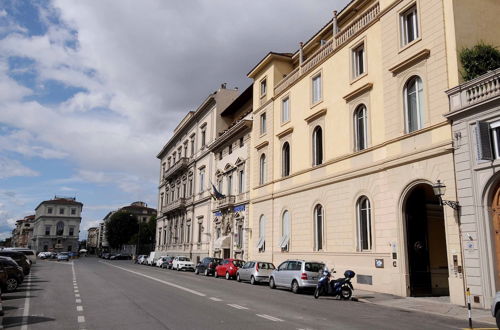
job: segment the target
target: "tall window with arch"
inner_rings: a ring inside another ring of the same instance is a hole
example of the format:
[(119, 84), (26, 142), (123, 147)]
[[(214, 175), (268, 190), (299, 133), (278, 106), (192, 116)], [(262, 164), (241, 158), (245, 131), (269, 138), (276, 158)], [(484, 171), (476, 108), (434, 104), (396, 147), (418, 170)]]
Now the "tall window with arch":
[(56, 235), (58, 236), (62, 236), (64, 232), (64, 223), (61, 221), (57, 223), (56, 228)]
[(261, 215), (259, 219), (259, 239), (258, 243), (257, 248), (259, 252), (265, 252), (265, 216), (263, 215)]
[(423, 115), (424, 111), (423, 88), (423, 84), (421, 78), (417, 76), (413, 76), (406, 82), (404, 90), (405, 123), (405, 128), (407, 133), (409, 133), (423, 128), (424, 117)]
[(356, 151), (364, 150), (367, 146), (367, 111), (366, 106), (362, 104), (357, 107), (354, 114), (354, 121), (355, 143), (355, 147)]
[(266, 158), (265, 154), (262, 154), (260, 158), (259, 165), (259, 184), (263, 185), (266, 181)]
[(316, 126), (313, 132), (312, 138), (313, 166), (316, 166), (322, 164), (323, 160), (323, 156), (322, 129), (320, 126)]
[(369, 199), (365, 196), (361, 196), (358, 200), (356, 205), (357, 211), (357, 217), (358, 239), (358, 250), (363, 251), (372, 249), (372, 233), (371, 204)]
[(290, 175), (290, 167), (291, 169), (290, 162), (290, 146), (288, 142), (286, 142), (283, 144), (282, 151), (282, 176), (285, 177)]
[(279, 242), (279, 246), (282, 250), (283, 251), (289, 251), (289, 243), (291, 234), (290, 231), (290, 215), (288, 210), (285, 210), (282, 215), (281, 227), (282, 231), (282, 236)]
[(318, 204), (314, 209), (314, 247), (316, 251), (324, 250), (323, 249), (324, 227), (324, 222), (323, 209), (322, 205)]

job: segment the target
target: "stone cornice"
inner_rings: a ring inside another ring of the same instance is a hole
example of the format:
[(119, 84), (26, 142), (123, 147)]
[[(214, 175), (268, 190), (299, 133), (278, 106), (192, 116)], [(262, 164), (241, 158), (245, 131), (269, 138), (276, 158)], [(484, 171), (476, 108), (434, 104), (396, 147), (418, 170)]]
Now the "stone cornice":
[(365, 93), (369, 91), (373, 88), (373, 83), (366, 83), (366, 84), (349, 93), (342, 98), (347, 102), (351, 102), (350, 101)]
[(290, 127), (288, 128), (283, 131), (282, 131), (275, 135), (280, 139), (292, 133), (293, 131), (293, 127)]
[(398, 74), (408, 68), (412, 66), (429, 57), (430, 57), (430, 50), (428, 49), (424, 49), (419, 52), (413, 55), (399, 63), (390, 68), (389, 69), (389, 70), (393, 75), (394, 76)]
[(324, 108), (320, 110), (307, 117), (304, 119), (308, 124), (317, 119), (327, 114), (327, 108)]

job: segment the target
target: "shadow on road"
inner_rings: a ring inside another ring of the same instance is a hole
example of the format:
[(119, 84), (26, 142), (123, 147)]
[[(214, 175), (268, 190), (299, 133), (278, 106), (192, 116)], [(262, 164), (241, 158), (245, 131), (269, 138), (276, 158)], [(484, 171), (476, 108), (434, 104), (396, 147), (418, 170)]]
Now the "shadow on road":
[[(17, 316), (15, 317), (5, 317), (4, 316), (2, 326), (3, 324), (3, 328), (7, 328), (18, 327), (23, 325), (23, 317), (21, 316)], [(52, 321), (56, 320), (54, 318), (50, 318), (38, 316), (29, 316), (28, 315), (26, 324), (33, 324), (51, 321)]]
[[(27, 297), (26, 295), (4, 295), (6, 296), (2, 296), (2, 300), (6, 301), (6, 300), (23, 299)], [(34, 298), (37, 296), (27, 296), (30, 298)]]

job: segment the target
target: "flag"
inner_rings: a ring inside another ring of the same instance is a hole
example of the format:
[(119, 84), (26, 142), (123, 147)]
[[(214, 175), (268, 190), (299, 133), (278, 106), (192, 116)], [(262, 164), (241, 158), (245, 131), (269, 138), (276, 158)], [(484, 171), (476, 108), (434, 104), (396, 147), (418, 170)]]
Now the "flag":
[(214, 184), (212, 184), (213, 189), (215, 197), (217, 200), (220, 199), (225, 198), (226, 196), (219, 192), (216, 188)]

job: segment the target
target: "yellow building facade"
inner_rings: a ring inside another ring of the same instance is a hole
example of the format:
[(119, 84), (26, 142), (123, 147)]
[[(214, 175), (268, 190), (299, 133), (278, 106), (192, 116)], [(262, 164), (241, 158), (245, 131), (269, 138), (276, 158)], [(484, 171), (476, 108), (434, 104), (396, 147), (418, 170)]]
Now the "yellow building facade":
[(492, 26), (498, 26), (494, 16), (500, 12), (500, 2), (493, 0), (478, 1), (452, 0), (358, 0), (354, 0), (294, 53), (269, 53), (247, 75), (254, 80), (251, 158), (250, 258), (275, 262), (276, 266), (286, 259), (297, 258), (324, 262), (342, 273), (346, 268), (356, 271), (355, 287), (405, 296), (449, 295), (451, 303), (464, 304), (464, 270), (458, 212), (442, 204), (431, 188), (439, 179), (447, 188), (443, 199), (456, 201), (451, 125), (444, 116), (449, 110), (446, 90), (460, 83), (458, 50), (482, 40), (499, 46), (500, 40)]

